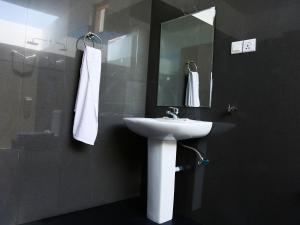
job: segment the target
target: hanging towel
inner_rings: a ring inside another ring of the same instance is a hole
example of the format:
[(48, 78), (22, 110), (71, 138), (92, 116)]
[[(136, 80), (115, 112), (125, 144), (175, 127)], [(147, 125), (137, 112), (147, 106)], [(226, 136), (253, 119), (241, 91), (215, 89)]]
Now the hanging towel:
[(73, 127), (73, 137), (77, 140), (83, 142), (87, 144), (94, 145), (96, 138), (98, 130), (98, 110), (99, 92), (101, 72), (101, 50), (87, 46), (86, 47), (83, 56), (80, 74), (80, 78), (75, 107), (75, 115)]
[(194, 72), (190, 71), (188, 75), (188, 79), (187, 83), (186, 92), (185, 105), (188, 107), (200, 107), (199, 88), (199, 76), (198, 72)]

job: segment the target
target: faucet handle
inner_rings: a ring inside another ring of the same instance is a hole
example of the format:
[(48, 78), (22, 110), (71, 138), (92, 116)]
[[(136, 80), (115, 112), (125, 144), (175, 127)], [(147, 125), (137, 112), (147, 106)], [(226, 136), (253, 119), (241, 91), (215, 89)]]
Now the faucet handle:
[(179, 109), (175, 107), (169, 107), (169, 108), (174, 114), (178, 115), (179, 111)]

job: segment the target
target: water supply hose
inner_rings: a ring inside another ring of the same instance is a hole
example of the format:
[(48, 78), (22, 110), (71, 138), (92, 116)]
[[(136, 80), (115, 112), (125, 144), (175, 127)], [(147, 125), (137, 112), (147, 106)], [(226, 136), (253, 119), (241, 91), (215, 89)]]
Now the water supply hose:
[[(179, 142), (179, 145), (187, 149), (191, 150), (197, 154), (198, 158), (197, 164), (199, 165), (208, 166), (209, 162), (209, 160), (203, 157), (199, 151), (195, 148), (188, 146)], [(203, 155), (205, 154), (203, 153), (202, 153)]]

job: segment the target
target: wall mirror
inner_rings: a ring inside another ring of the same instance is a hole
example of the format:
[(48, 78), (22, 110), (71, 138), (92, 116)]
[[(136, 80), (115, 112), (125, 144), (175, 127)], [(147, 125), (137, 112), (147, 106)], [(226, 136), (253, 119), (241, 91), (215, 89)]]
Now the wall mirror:
[(198, 107), (211, 107), (212, 85), (212, 76), (214, 33), (215, 7), (211, 8), (165, 22), (161, 24), (160, 57), (158, 91), (157, 106), (175, 106)]

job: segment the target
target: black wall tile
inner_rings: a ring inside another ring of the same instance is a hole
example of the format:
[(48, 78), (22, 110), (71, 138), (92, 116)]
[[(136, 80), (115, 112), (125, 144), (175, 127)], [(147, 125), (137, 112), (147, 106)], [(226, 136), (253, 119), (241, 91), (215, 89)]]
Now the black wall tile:
[[(298, 74), (300, 70), (299, 35), (300, 26), (298, 13), (300, 5), (297, 1), (284, 1), (274, 0), (249, 2), (234, 0), (226, 0), (206, 1), (192, 0), (184, 1), (167, 0), (163, 1), (153, 1), (149, 63), (148, 76), (147, 103), (147, 117), (158, 117), (164, 115), (166, 107), (156, 107), (160, 29), (160, 23), (167, 20), (182, 16), (182, 9), (186, 12), (191, 12), (215, 5), (217, 10), (214, 54), (213, 75), (214, 81), (212, 105), (211, 109), (201, 108), (197, 109), (181, 108), (181, 117), (185, 117), (216, 122), (210, 135), (203, 142), (207, 143), (207, 155), (211, 162), (204, 172), (204, 185), (198, 189), (201, 193), (192, 197), (197, 198), (201, 197), (202, 205), (198, 210), (187, 210), (188, 205), (191, 209), (194, 199), (180, 198), (189, 195), (192, 187), (186, 187), (187, 183), (193, 179), (190, 171), (184, 172), (176, 177), (175, 209), (177, 213), (181, 213), (203, 224), (210, 225), (248, 225), (253, 224), (260, 225), (295, 225), (300, 223), (299, 211), (300, 173), (298, 133), (299, 129), (299, 78)], [(237, 55), (230, 55), (230, 46), (232, 41), (240, 40), (257, 37), (257, 52), (253, 53)], [(236, 105), (240, 110), (230, 116), (224, 114), (228, 104)], [(178, 163), (190, 162), (186, 160), (188, 153), (181, 152), (178, 156)], [(187, 142), (192, 145), (197, 146), (195, 142)]]

